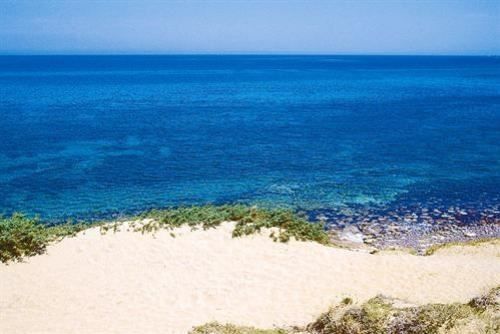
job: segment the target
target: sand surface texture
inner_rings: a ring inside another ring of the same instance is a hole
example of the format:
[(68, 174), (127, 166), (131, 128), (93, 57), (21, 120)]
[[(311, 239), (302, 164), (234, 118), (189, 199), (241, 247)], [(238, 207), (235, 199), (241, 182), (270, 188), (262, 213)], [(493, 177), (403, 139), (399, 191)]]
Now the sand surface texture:
[(231, 237), (232, 223), (227, 223), (216, 229), (192, 232), (187, 228), (177, 230), (175, 239), (165, 230), (154, 235), (123, 231), (101, 235), (98, 229), (92, 229), (49, 247), (47, 254), (30, 258), (24, 263), (0, 264), (0, 333), (185, 333), (195, 326), (214, 320), (267, 328), (275, 326), (303, 325), (313, 320), (331, 305), (348, 296), (360, 302), (381, 293), (413, 303), (443, 302), (464, 302), (484, 292), (500, 283), (500, 249), (499, 245), (478, 247), (461, 247), (439, 251), (434, 256), (422, 257), (399, 253), (381, 253), (373, 255), (363, 252), (328, 247), (309, 242), (276, 243), (263, 234), (235, 239)]

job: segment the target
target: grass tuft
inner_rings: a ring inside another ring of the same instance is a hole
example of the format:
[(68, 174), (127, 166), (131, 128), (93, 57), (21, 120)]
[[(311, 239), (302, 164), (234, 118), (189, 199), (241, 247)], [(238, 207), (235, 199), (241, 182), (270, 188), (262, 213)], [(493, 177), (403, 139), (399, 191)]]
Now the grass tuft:
[(397, 307), (393, 300), (380, 296), (371, 299), (360, 305), (354, 305), (351, 299), (345, 299), (338, 305), (323, 314), (314, 322), (303, 328), (261, 330), (249, 327), (241, 327), (229, 324), (223, 325), (216, 323), (210, 323), (193, 329), (189, 334), (290, 334), (294, 333), (309, 334), (443, 334), (493, 334), (500, 333), (500, 286), (483, 296), (474, 298), (467, 304), (429, 304), (420, 306), (404, 307)]
[(483, 238), (481, 239), (477, 239), (466, 241), (450, 242), (438, 244), (433, 245), (426, 249), (425, 253), (424, 254), (425, 256), (429, 256), (434, 254), (439, 250), (453, 247), (458, 246), (479, 246), (492, 243), (493, 244), (498, 244), (500, 243), (500, 239), (496, 238)]
[(216, 322), (212, 322), (204, 325), (195, 327), (189, 334), (286, 334), (286, 331), (281, 329), (274, 329), (266, 330), (258, 329), (251, 327), (245, 327), (237, 326), (230, 324), (220, 324)]
[(381, 297), (374, 297), (360, 307), (349, 307), (350, 304), (342, 303), (339, 306), (332, 308), (327, 312), (320, 316), (318, 320), (307, 327), (308, 332), (321, 334), (332, 333), (344, 334), (353, 333), (371, 333), (375, 334), (382, 333), (386, 333), (385, 329), (387, 328), (389, 317), (391, 313), (391, 305)]
[[(320, 316), (316, 321), (306, 327), (306, 333), (317, 334), (362, 334), (366, 333), (381, 334), (417, 334), (424, 333), (428, 334), (449, 333), (498, 333), (500, 329), (499, 309), (500, 286), (483, 296), (474, 298), (467, 304), (429, 304), (420, 306), (399, 308), (394, 306), (392, 301), (381, 296), (373, 298), (359, 306), (349, 306), (343, 303)], [(471, 324), (475, 324), (473, 328), (469, 328)]]

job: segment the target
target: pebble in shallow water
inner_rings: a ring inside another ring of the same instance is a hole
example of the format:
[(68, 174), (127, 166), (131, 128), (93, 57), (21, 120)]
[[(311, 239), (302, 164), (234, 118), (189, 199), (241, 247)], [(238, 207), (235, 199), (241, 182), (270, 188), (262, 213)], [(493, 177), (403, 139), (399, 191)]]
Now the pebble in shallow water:
[[(356, 210), (325, 210), (318, 214), (331, 230), (341, 234), (344, 229), (349, 229), (354, 225), (360, 232), (364, 243), (380, 248), (401, 247), (413, 248), (420, 251), (434, 244), (439, 243), (462, 241), (485, 238), (493, 238), (500, 237), (500, 211), (497, 205), (487, 208), (483, 208), (451, 206), (444, 208), (429, 208), (409, 205), (390, 209), (361, 207)], [(357, 236), (356, 241), (362, 239)]]

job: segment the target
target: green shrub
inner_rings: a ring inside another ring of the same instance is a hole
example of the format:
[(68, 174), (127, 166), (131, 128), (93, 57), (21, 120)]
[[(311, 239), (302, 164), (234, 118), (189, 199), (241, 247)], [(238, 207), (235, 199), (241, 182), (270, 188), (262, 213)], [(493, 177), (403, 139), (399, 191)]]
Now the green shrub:
[(49, 241), (49, 235), (45, 227), (41, 224), (37, 218), (28, 218), (21, 214), (17, 213), (8, 218), (0, 217), (0, 262), (16, 261), (20, 261), (23, 257), (36, 255), (44, 252)]
[(153, 232), (163, 228), (172, 229), (183, 225), (187, 225), (195, 229), (199, 227), (205, 229), (217, 227), (223, 222), (228, 221), (233, 221), (237, 223), (233, 232), (233, 238), (260, 232), (264, 228), (278, 228), (277, 232), (270, 236), (276, 241), (286, 242), (292, 238), (303, 241), (314, 241), (323, 244), (329, 244), (329, 238), (322, 225), (309, 223), (306, 218), (301, 216), (290, 210), (276, 209), (265, 209), (241, 205), (224, 205), (218, 206), (210, 205), (200, 206), (184, 207), (161, 210), (153, 210), (140, 215), (139, 218), (152, 218), (151, 222), (142, 225), (137, 229), (142, 232)]
[(19, 213), (15, 213), (10, 217), (0, 217), (0, 262), (6, 263), (12, 261), (20, 261), (25, 257), (33, 256), (44, 253), (48, 244), (54, 241), (58, 241), (67, 236), (71, 236), (92, 225), (86, 224), (73, 224), (69, 223), (51, 226), (48, 226), (40, 222), (39, 218), (31, 218)]

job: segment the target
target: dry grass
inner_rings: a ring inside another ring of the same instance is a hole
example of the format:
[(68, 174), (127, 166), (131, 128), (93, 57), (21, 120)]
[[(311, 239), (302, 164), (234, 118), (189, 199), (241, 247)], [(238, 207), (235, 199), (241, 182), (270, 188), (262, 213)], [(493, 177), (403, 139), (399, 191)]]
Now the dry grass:
[(471, 246), (469, 247), (477, 246), (481, 246), (487, 244), (493, 244), (497, 245), (500, 244), (500, 239), (496, 238), (484, 238), (482, 239), (477, 239), (468, 241), (454, 242), (445, 243), (433, 245), (431, 247), (427, 248), (424, 254), (425, 256), (429, 256), (434, 254), (435, 253), (440, 250), (457, 246)]
[(212, 322), (195, 328), (189, 333), (194, 334), (285, 334), (288, 332), (282, 329), (276, 329), (264, 330), (258, 329), (251, 327), (247, 327), (237, 326), (229, 324), (221, 324), (216, 322)]
[(468, 304), (429, 304), (421, 306), (399, 307), (395, 301), (381, 296), (375, 297), (360, 305), (353, 305), (349, 298), (344, 299), (340, 305), (333, 307), (322, 315), (314, 322), (301, 329), (279, 329), (263, 330), (247, 327), (240, 327), (228, 324), (224, 325), (212, 323), (194, 328), (190, 333), (195, 334), (273, 334), (277, 333), (332, 334), (448, 334), (491, 334), (500, 333), (500, 287), (491, 290), (488, 294), (472, 299)]

